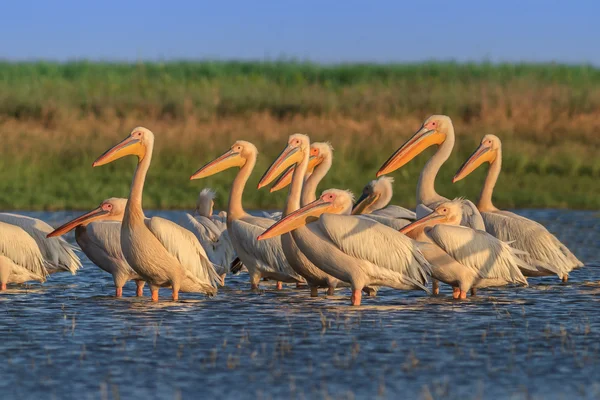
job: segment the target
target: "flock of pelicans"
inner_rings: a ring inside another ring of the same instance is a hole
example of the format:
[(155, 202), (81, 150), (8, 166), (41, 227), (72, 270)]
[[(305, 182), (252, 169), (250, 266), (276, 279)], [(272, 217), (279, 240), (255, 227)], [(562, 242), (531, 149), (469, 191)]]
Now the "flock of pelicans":
[[(216, 294), (218, 285), (224, 285), (226, 272), (247, 269), (252, 289), (257, 289), (262, 278), (276, 281), (279, 290), (284, 282), (308, 286), (311, 296), (318, 296), (318, 288), (325, 288), (330, 296), (338, 287), (351, 287), (351, 305), (360, 305), (362, 292), (372, 296), (380, 286), (404, 290), (427, 290), (428, 278), (432, 279), (433, 294), (439, 293), (438, 281), (453, 287), (453, 297), (463, 299), (478, 288), (516, 284), (526, 285), (529, 276), (556, 276), (566, 282), (570, 271), (583, 265), (559, 240), (538, 223), (513, 213), (497, 209), (492, 202), (492, 193), (501, 169), (502, 156), (501, 143), (496, 136), (486, 135), (477, 149), (454, 176), (453, 182), (461, 180), (486, 161), (490, 166), (477, 206), (465, 199), (450, 200), (438, 194), (434, 187), (436, 175), (451, 153), (456, 138), (450, 117), (435, 115), (426, 119), (418, 131), (387, 160), (356, 202), (349, 191), (334, 189), (326, 190), (317, 198), (317, 187), (332, 165), (332, 147), (326, 143), (310, 143), (307, 136), (300, 134), (291, 135), (283, 151), (259, 181), (259, 189), (276, 181), (271, 192), (289, 186), (289, 194), (281, 215), (253, 216), (244, 211), (242, 199), (244, 188), (254, 168), (258, 152), (254, 144), (237, 140), (229, 150), (194, 173), (190, 179), (200, 179), (234, 167), (239, 169), (231, 188), (227, 212), (213, 215), (214, 193), (207, 188), (200, 193), (195, 213), (180, 224), (158, 217), (146, 218), (142, 209), (142, 197), (145, 178), (152, 159), (154, 136), (150, 130), (140, 127), (134, 129), (129, 136), (99, 157), (92, 166), (100, 166), (126, 156), (135, 156), (138, 160), (128, 199), (112, 198), (103, 201), (99, 207), (55, 229), (37, 219), (6, 213), (0, 214), (0, 280), (4, 291), (8, 283), (21, 283), (33, 280), (43, 282), (49, 274), (64, 271), (75, 273), (81, 264), (73, 248), (60, 236), (74, 229), (77, 243), (92, 262), (113, 276), (117, 297), (121, 296), (124, 284), (131, 279), (137, 283), (137, 295), (141, 297), (146, 281), (150, 288), (153, 301), (157, 301), (159, 287), (171, 287), (173, 300), (178, 300), (179, 291)], [(384, 176), (401, 167), (433, 144), (440, 146), (419, 175), (416, 213), (398, 206), (388, 205), (392, 196), (392, 179)]]

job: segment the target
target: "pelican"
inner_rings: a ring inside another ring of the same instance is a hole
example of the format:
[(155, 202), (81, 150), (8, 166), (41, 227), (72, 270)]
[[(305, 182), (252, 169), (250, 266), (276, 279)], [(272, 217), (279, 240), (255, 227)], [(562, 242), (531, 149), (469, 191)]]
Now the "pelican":
[[(259, 189), (269, 184), (284, 171), (292, 171), (291, 184), (286, 204), (282, 216), (286, 216), (300, 208), (304, 179), (312, 159), (316, 160), (313, 164), (313, 170), (319, 160), (316, 156), (311, 155), (319, 151), (316, 147), (312, 148), (308, 136), (300, 134), (294, 134), (289, 137), (287, 146), (263, 176), (258, 185)], [(293, 270), (306, 279), (312, 297), (318, 297), (318, 288), (328, 288), (327, 295), (333, 295), (340, 281), (332, 276), (326, 273), (313, 264), (300, 250), (293, 239), (292, 234), (288, 232), (281, 235), (282, 248), (286, 258)], [(317, 171), (308, 179), (313, 181), (321, 179), (324, 173)], [(307, 181), (307, 192), (312, 191), (312, 197), (317, 186), (312, 187), (311, 183)]]
[(115, 297), (122, 297), (123, 287), (127, 281), (134, 280), (137, 286), (136, 296), (143, 296), (143, 288), (145, 283), (139, 275), (129, 266), (122, 252), (120, 238), (121, 224), (128, 199), (118, 198), (110, 198), (105, 200), (95, 209), (68, 222), (48, 234), (48, 237), (57, 237), (75, 229), (75, 238), (81, 249), (93, 263), (106, 272), (112, 275), (115, 287)]
[(282, 282), (304, 282), (303, 278), (294, 272), (287, 261), (281, 247), (281, 239), (277, 238), (264, 242), (258, 242), (256, 238), (275, 222), (272, 219), (252, 216), (245, 212), (242, 205), (242, 197), (245, 186), (254, 168), (258, 152), (256, 148), (252, 143), (240, 140), (235, 142), (227, 152), (204, 166), (194, 173), (190, 179), (198, 179), (210, 176), (230, 168), (237, 167), (239, 170), (232, 184), (227, 211), (227, 228), (235, 250), (238, 257), (248, 270), (252, 290), (258, 289), (259, 281), (263, 277), (277, 281), (277, 288), (282, 289)]
[(206, 252), (211, 262), (216, 265), (219, 274), (223, 281), (231, 263), (235, 258), (235, 252), (228, 233), (226, 223), (226, 213), (223, 212), (218, 215), (213, 215), (214, 199), (216, 195), (212, 189), (206, 188), (200, 192), (197, 203), (194, 215), (186, 214), (181, 224), (187, 229), (194, 233), (200, 243)]
[[(323, 142), (315, 142), (310, 144), (310, 155), (306, 173), (306, 178), (310, 177), (316, 166), (321, 164), (328, 151), (329, 155), (333, 149), (329, 143)], [(295, 165), (292, 165), (278, 178), (270, 189), (271, 194), (288, 186), (291, 182), (295, 167)]]
[(398, 230), (415, 220), (416, 216), (414, 212), (399, 206), (389, 205), (393, 195), (392, 183), (394, 181), (392, 177), (383, 176), (368, 183), (364, 188), (361, 196), (354, 205), (352, 214), (357, 215), (364, 215), (375, 220)]
[[(425, 215), (433, 210), (440, 204), (449, 200), (436, 192), (434, 186), (436, 176), (444, 162), (448, 159), (452, 151), (455, 140), (454, 130), (452, 122), (448, 116), (440, 115), (433, 115), (426, 119), (420, 129), (386, 161), (377, 173), (377, 177), (390, 173), (403, 166), (427, 148), (433, 145), (439, 145), (438, 149), (425, 166), (420, 175), (417, 187), (417, 218)], [(461, 225), (480, 230), (486, 230), (479, 212), (470, 201), (461, 201), (463, 208)]]
[(518, 257), (519, 251), (484, 231), (461, 226), (462, 214), (464, 207), (460, 199), (441, 203), (432, 213), (404, 227), (400, 232), (407, 234), (415, 239), (430, 244), (421, 246), (421, 250), (427, 259), (432, 265), (432, 277), (453, 286), (453, 297), (464, 299), (471, 288), (481, 288), (497, 286), (502, 286), (513, 283), (527, 286), (527, 281), (520, 269), (534, 269)]
[(505, 241), (510, 241), (513, 247), (526, 252), (521, 257), (526, 263), (536, 267), (537, 272), (523, 271), (528, 276), (558, 275), (566, 283), (570, 270), (584, 266), (567, 247), (563, 244), (543, 226), (536, 222), (511, 212), (500, 210), (493, 205), (492, 200), (493, 190), (501, 171), (502, 157), (502, 147), (500, 139), (493, 135), (485, 135), (480, 145), (454, 176), (453, 182), (457, 182), (467, 176), (479, 166), (486, 162), (490, 164), (488, 171), (478, 202), (477, 207), (481, 213), (487, 231), (499, 239)]
[(172, 287), (172, 299), (177, 302), (180, 289), (184, 292), (198, 292), (214, 296), (217, 291), (216, 286), (220, 279), (204, 250), (193, 233), (170, 221), (159, 217), (146, 218), (142, 208), (142, 198), (145, 178), (151, 162), (154, 144), (154, 134), (146, 128), (137, 127), (122, 141), (103, 154), (93, 163), (94, 167), (104, 165), (131, 154), (137, 157), (138, 163), (133, 179), (130, 193), (124, 213), (120, 241), (123, 254), (128, 263), (150, 286), (153, 301), (158, 301), (158, 287)]
[(8, 213), (0, 213), (0, 222), (2, 222), (20, 227), (33, 238), (40, 250), (43, 257), (46, 262), (47, 272), (50, 274), (61, 272), (69, 272), (74, 275), (81, 266), (81, 261), (74, 251), (77, 249), (62, 238), (47, 238), (46, 235), (53, 231), (52, 227), (42, 220), (26, 216)]
[(7, 289), (7, 283), (23, 283), (29, 281), (34, 281), (45, 282), (48, 274), (45, 264), (46, 263), (36, 242), (28, 233), (18, 226), (2, 222), (0, 222), (0, 290), (3, 291)]
[(427, 277), (432, 267), (420, 251), (416, 242), (395, 230), (377, 222), (358, 216), (335, 214), (350, 214), (353, 204), (353, 194), (342, 190), (330, 189), (323, 192), (320, 198), (291, 213), (264, 232), (258, 239), (262, 241), (291, 231), (295, 242), (302, 253), (314, 264), (327, 273), (351, 285), (352, 291), (351, 304), (357, 306), (361, 304), (361, 290), (368, 286), (386, 286), (398, 289), (412, 290), (417, 289), (426, 290)]

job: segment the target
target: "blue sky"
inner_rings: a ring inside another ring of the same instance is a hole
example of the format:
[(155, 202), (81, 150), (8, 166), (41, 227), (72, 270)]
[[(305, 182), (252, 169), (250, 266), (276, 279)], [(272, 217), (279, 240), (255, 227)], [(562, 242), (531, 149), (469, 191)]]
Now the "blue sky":
[(18, 1), (9, 0), (0, 5), (0, 58), (11, 60), (47, 59), (54, 60), (90, 59), (97, 60), (242, 59), (266, 59), (293, 58), (327, 63), (357, 61), (378, 62), (435, 60), (479, 61), (519, 61), (579, 63), (584, 62), (600, 65), (600, 2), (588, 1), (493, 0), (463, 1), (340, 0), (266, 1), (255, 0), (171, 1), (85, 1)]

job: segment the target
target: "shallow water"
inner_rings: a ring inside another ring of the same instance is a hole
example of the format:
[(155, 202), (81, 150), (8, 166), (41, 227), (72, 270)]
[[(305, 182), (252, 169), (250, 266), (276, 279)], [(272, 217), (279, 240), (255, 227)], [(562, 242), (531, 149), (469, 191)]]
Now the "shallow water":
[[(481, 290), (477, 297), (455, 302), (446, 286), (441, 297), (429, 297), (424, 293), (381, 289), (376, 298), (364, 298), (362, 308), (349, 307), (349, 290), (341, 290), (333, 297), (308, 298), (307, 291), (288, 286), (278, 293), (265, 281), (261, 293), (249, 293), (246, 274), (231, 277), (215, 298), (183, 293), (178, 303), (165, 300), (153, 305), (148, 298), (136, 299), (134, 283), (126, 285), (123, 299), (113, 298), (112, 278), (85, 259), (83, 270), (76, 276), (54, 275), (44, 286), (12, 287), (0, 296), (0, 348), (4, 361), (0, 365), (0, 395), (2, 399), (75, 398), (79, 399), (280, 398), (491, 398), (600, 398), (600, 219), (598, 213), (589, 212), (524, 210), (520, 212), (545, 224), (587, 264), (585, 268), (573, 272), (567, 285), (554, 278), (530, 279), (530, 287)], [(57, 225), (78, 213), (27, 213)], [(158, 213), (176, 221), (182, 214), (175, 212)], [(162, 288), (161, 297), (168, 300), (170, 292)]]

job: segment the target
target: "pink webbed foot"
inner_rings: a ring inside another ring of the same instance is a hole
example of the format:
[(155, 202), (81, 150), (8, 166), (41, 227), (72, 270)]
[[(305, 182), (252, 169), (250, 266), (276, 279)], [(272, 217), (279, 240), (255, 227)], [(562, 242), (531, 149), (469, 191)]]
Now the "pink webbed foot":
[(353, 290), (352, 291), (351, 302), (352, 306), (360, 306), (361, 302), (362, 295), (362, 291), (359, 289), (355, 289)]

